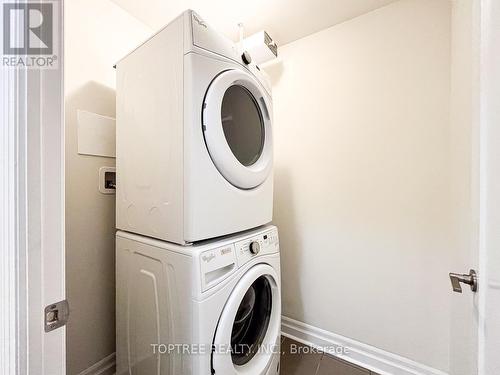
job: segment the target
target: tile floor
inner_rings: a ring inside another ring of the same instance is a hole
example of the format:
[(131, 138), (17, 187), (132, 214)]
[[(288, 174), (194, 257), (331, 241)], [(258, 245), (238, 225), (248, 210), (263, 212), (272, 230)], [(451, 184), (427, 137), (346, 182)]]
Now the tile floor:
[(377, 375), (376, 373), (334, 357), (314, 350), (302, 344), (283, 336), (282, 343), (281, 370), (279, 375)]

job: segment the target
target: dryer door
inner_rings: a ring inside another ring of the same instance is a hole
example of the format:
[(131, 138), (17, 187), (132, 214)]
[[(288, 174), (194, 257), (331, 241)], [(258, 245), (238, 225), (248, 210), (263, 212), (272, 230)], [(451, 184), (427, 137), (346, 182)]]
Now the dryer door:
[(271, 171), (272, 165), (272, 147), (271, 106), (270, 99), (253, 76), (241, 70), (234, 69), (223, 72), (216, 77), (209, 86), (204, 100), (202, 118), (205, 141), (210, 155), (216, 167), (226, 180), (235, 186), (242, 189), (252, 189), (263, 183)]
[(250, 269), (237, 284), (227, 302), (222, 313), (215, 333), (212, 357), (212, 364), (215, 374), (247, 374), (258, 375), (268, 373), (269, 367), (273, 363), (273, 358), (279, 355), (279, 345), (281, 314), (281, 301), (279, 287), (277, 282), (278, 278), (272, 267), (264, 264), (259, 264)]

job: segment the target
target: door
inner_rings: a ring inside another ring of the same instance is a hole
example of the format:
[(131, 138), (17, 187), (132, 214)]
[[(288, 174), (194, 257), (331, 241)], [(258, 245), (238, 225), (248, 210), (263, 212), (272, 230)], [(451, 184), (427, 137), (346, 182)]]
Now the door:
[[(472, 219), (469, 224), (473, 228), (469, 243), (465, 243), (465, 250), (458, 249), (454, 262), (466, 276), (470, 267), (477, 270), (478, 289), (474, 293), (467, 284), (461, 283), (462, 294), (453, 293), (451, 306), (450, 375), (493, 375), (500, 374), (500, 358), (498, 354), (500, 347), (500, 258), (500, 238), (499, 234), (500, 220), (500, 2), (493, 0), (474, 1), (470, 0), (453, 1), (452, 29), (458, 36), (454, 40), (458, 52), (454, 55), (452, 47), (452, 61), (455, 65), (452, 76), (452, 127), (464, 120), (472, 123), (468, 135), (472, 150), (470, 155), (471, 173), (471, 203)], [(460, 77), (456, 82), (463, 82), (455, 87), (453, 74)], [(454, 108), (454, 95), (458, 96)], [(467, 148), (459, 147), (462, 153)], [(469, 282), (470, 278), (464, 277), (464, 281)]]
[(480, 263), (479, 318), (479, 352), (478, 363), (479, 375), (491, 375), (500, 374), (500, 305), (500, 130), (500, 3), (495, 0), (482, 0), (481, 5), (481, 57), (480, 66), (481, 70), (480, 79), (481, 92), (480, 103), (480, 199)]
[(274, 358), (273, 354), (279, 351), (281, 312), (281, 302), (276, 273), (269, 265), (259, 264), (250, 269), (240, 280), (234, 289), (224, 308), (217, 327), (214, 339), (214, 350), (212, 356), (212, 366), (216, 374), (251, 374), (260, 375), (266, 373)]
[(209, 86), (203, 103), (202, 127), (208, 151), (215, 166), (228, 182), (241, 189), (251, 189), (257, 187), (267, 179), (272, 167), (272, 147), (271, 102), (267, 95), (253, 76), (241, 70), (234, 69), (223, 72), (217, 76)]
[[(47, 1), (30, 2), (18, 1), (4, 3), (1, 19), (9, 19), (10, 44), (20, 47), (39, 38), (51, 52), (52, 66), (12, 67), (2, 66), (0, 70), (0, 95), (2, 103), (0, 134), (1, 185), (0, 190), (0, 210), (2, 214), (0, 242), (2, 246), (0, 253), (0, 297), (2, 309), (0, 324), (0, 341), (2, 345), (0, 360), (0, 373), (5, 374), (23, 374), (62, 375), (66, 373), (65, 354), (65, 329), (64, 324), (67, 314), (67, 307), (64, 302), (65, 296), (64, 207), (64, 167), (63, 74), (62, 1)], [(9, 56), (16, 61), (20, 60), (43, 63), (48, 61), (45, 54), (33, 60), (30, 51), (16, 52)], [(32, 32), (26, 26), (31, 17), (35, 17), (39, 25), (36, 37), (25, 38), (26, 32)]]
[(452, 194), (450, 194), (452, 205), (452, 222), (453, 232), (450, 236), (450, 244), (449, 271), (460, 274), (468, 274), (470, 269), (477, 271), (479, 278), (479, 291), (474, 293), (468, 285), (461, 283), (462, 293), (453, 292), (453, 286), (447, 276), (443, 274), (442, 285), (448, 289), (450, 318), (449, 339), (449, 375), (477, 375), (479, 297), (481, 289), (482, 271), (479, 266), (479, 229), (478, 225), (479, 205), (479, 171), (480, 167), (479, 146), (479, 84), (478, 80), (479, 64), (479, 2), (472, 0), (458, 0), (451, 3), (451, 44), (450, 137), (452, 169), (451, 178)]

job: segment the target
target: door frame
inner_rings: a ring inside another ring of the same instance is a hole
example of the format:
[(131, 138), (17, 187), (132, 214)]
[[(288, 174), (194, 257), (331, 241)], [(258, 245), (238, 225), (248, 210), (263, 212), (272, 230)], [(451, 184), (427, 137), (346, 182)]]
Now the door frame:
[[(0, 213), (1, 248), (0, 255), (0, 300), (2, 307), (0, 318), (0, 342), (7, 343), (0, 354), (0, 368), (2, 375), (21, 374), (61, 375), (66, 373), (66, 357), (65, 326), (45, 333), (44, 312), (45, 307), (65, 299), (65, 230), (64, 195), (65, 187), (64, 164), (64, 101), (63, 0), (53, 0), (53, 38), (57, 59), (57, 68), (1, 68), (0, 75), (2, 110), (0, 136)], [(20, 40), (24, 34), (23, 24), (12, 23), (10, 33)]]
[(497, 374), (500, 370), (500, 359), (497, 354), (500, 346), (500, 325), (498, 321), (498, 314), (500, 310), (500, 277), (500, 256), (496, 255), (500, 246), (499, 226), (500, 222), (500, 159), (500, 4), (495, 0), (481, 0), (480, 41), (480, 51), (479, 136), (479, 273), (478, 356), (478, 375), (484, 375)]

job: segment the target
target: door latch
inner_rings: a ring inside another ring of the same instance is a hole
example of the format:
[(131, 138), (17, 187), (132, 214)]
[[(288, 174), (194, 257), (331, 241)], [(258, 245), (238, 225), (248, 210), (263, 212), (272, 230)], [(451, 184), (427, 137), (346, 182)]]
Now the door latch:
[(44, 314), (44, 322), (45, 332), (49, 332), (63, 326), (67, 323), (69, 315), (69, 305), (67, 301), (68, 300), (64, 300), (45, 307)]
[(450, 280), (452, 285), (453, 291), (458, 293), (462, 293), (462, 289), (461, 282), (470, 286), (472, 292), (476, 292), (478, 288), (477, 275), (475, 270), (471, 269), (468, 274), (449, 273)]

